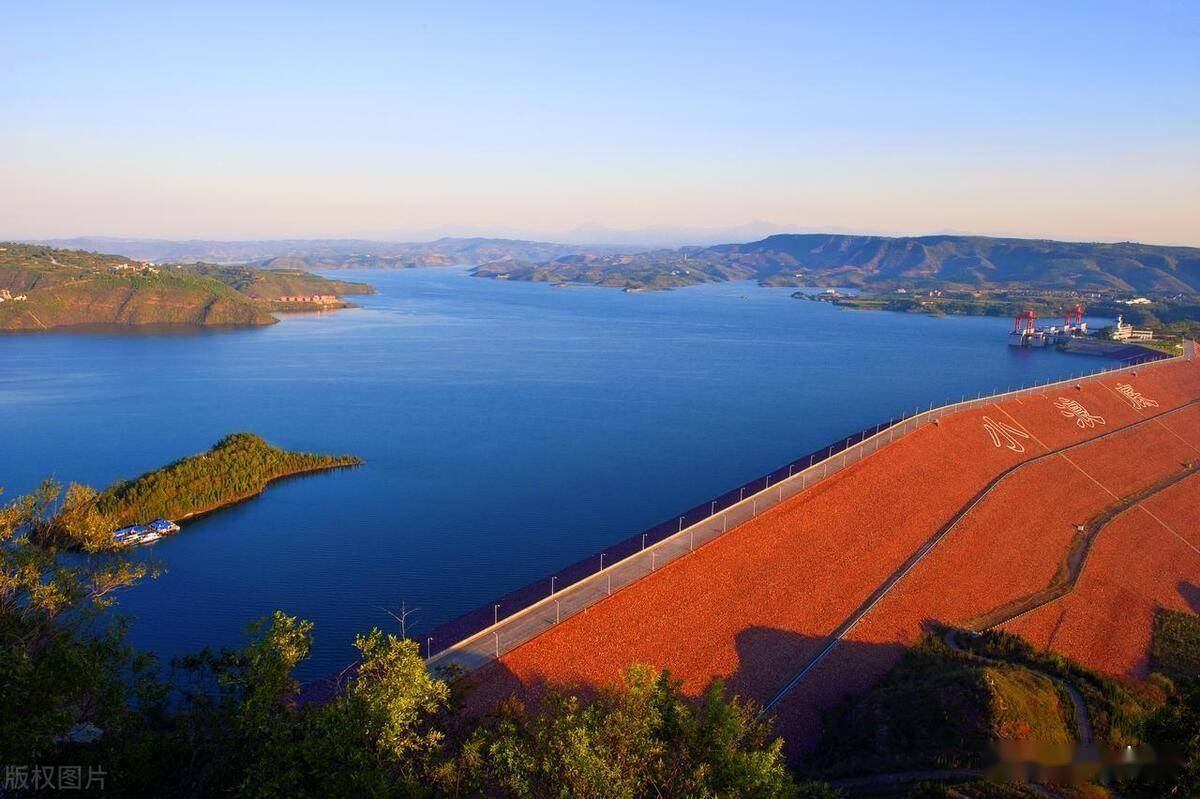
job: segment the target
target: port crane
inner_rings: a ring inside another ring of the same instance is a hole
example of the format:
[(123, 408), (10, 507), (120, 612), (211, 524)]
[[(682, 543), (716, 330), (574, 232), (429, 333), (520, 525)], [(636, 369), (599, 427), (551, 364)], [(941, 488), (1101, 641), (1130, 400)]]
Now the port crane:
[(1060, 330), (1057, 326), (1041, 329), (1036, 327), (1036, 313), (1031, 309), (1023, 310), (1015, 316), (1013, 329), (1009, 336), (1009, 345), (1019, 347), (1045, 347), (1051, 345), (1065, 346), (1070, 344), (1073, 340), (1087, 335), (1087, 326), (1083, 321), (1084, 309), (1079, 303), (1072, 308), (1064, 309), (1064, 325)]
[(1015, 316), (1013, 331), (1009, 335), (1009, 345), (1020, 347), (1045, 347), (1047, 340), (1045, 332), (1037, 329), (1035, 325), (1036, 315), (1032, 309), (1026, 309)]
[(1083, 322), (1084, 309), (1079, 303), (1072, 308), (1067, 309), (1065, 313), (1064, 324), (1062, 335), (1069, 337), (1086, 335), (1087, 329), (1086, 323)]

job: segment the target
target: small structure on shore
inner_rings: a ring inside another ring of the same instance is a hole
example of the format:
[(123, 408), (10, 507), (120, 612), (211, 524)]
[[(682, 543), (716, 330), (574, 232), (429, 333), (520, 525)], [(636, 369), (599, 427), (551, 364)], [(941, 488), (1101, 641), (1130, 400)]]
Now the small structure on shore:
[(1149, 341), (1153, 339), (1153, 331), (1146, 329), (1135, 329), (1132, 324), (1123, 323), (1123, 315), (1118, 315), (1115, 325), (1110, 336), (1113, 341)]
[(335, 304), (339, 303), (339, 298), (333, 295), (292, 295), (278, 297), (278, 302), (293, 303), (301, 303), (327, 305)]

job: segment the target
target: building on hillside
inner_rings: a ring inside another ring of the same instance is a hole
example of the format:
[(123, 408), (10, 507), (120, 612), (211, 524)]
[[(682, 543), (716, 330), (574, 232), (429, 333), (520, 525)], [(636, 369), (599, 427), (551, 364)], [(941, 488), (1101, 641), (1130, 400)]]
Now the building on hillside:
[(1111, 338), (1116, 341), (1148, 341), (1153, 339), (1153, 332), (1148, 329), (1135, 329), (1132, 324), (1124, 323), (1122, 315), (1118, 315), (1116, 323), (1112, 329)]
[(288, 303), (303, 303), (329, 305), (330, 304), (337, 304), (339, 301), (338, 297), (331, 295), (291, 295), (279, 297), (277, 301)]
[(142, 262), (140, 263), (118, 263), (110, 265), (110, 270), (115, 271), (133, 271), (151, 274), (157, 274), (159, 270), (152, 264), (148, 262)]

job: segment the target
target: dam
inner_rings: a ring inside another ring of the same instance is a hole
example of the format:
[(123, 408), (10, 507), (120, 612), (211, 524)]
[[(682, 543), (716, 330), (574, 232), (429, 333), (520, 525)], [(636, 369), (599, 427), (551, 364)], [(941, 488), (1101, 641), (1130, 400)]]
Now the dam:
[[(701, 521), (681, 517), (674, 532), (573, 582), (552, 580), (542, 598), (441, 649), (426, 642), (431, 667), (453, 664), (474, 671), (480, 707), (512, 693), (529, 696), (551, 684), (585, 685), (609, 683), (631, 662), (646, 662), (683, 679), (685, 691), (698, 695), (715, 675), (723, 677), (733, 692), (770, 706), (789, 745), (801, 751), (815, 742), (823, 709), (869, 686), (919, 637), (927, 619), (961, 624), (1046, 586), (1083, 520), (1176, 473), (1200, 454), (1200, 372), (1191, 343), (1183, 356), (925, 410), (862, 434), (799, 469), (795, 464)], [(1083, 572), (1077, 590), (1091, 598), (1076, 602), (1071, 594), (1013, 620), (1008, 628), (1108, 673), (1135, 675), (1143, 668), (1153, 606), (1181, 607), (1177, 584), (1200, 582), (1200, 532), (1180, 509), (1199, 495), (1200, 477), (1184, 476), (1135, 522), (1154, 558), (1152, 573), (1120, 588), (1127, 611), (1098, 620), (1089, 607), (1106, 607), (1109, 576)], [(1090, 563), (1110, 569), (1123, 542), (1102, 537)], [(1031, 500), (1048, 491), (1052, 501)]]

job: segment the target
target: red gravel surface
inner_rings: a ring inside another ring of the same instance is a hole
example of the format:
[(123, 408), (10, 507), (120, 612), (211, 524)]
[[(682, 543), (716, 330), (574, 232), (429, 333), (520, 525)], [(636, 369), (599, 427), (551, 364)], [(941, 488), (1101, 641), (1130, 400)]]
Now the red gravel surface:
[[(1005, 403), (1004, 408), (1021, 422), (1023, 426), (1051, 450), (1090, 438), (1144, 417), (1109, 390), (1093, 382), (1082, 384), (1082, 389), (1069, 388), (1056, 389), (1043, 394)], [(1089, 415), (1085, 417), (1071, 417), (1064, 415), (1065, 408), (1059, 406), (1074, 402)]]
[(1196, 451), (1161, 425), (1150, 423), (1130, 430), (1119, 432), (1095, 444), (1089, 444), (1066, 454), (1070, 461), (1087, 472), (1117, 496), (1127, 496), (1181, 469), (1184, 463), (1196, 460)]
[[(1191, 487), (1181, 484), (1173, 487), (1152, 498), (1144, 504), (1155, 516), (1192, 546), (1200, 548), (1200, 481), (1193, 477)], [(1200, 607), (1195, 610), (1200, 614)]]
[[(698, 694), (713, 676), (725, 676), (734, 692), (765, 702), (824, 644), (825, 637), (856, 610), (898, 567), (992, 480), (1008, 468), (1053, 448), (1088, 439), (1200, 395), (1200, 369), (1190, 363), (1143, 369), (1130, 383), (1161, 406), (1142, 412), (1098, 382), (961, 413), (922, 428), (519, 647), (476, 674), (478, 708), (512, 692), (535, 697), (546, 682), (582, 686), (612, 682), (630, 662), (650, 663), (683, 678), (685, 691)], [(1078, 524), (1114, 499), (1063, 458), (1054, 457), (1016, 472), (925, 559), (778, 708), (781, 728), (795, 748), (813, 742), (821, 710), (840, 697), (871, 685), (931, 618), (959, 621), (1043, 586), (1053, 576)], [(1070, 457), (1104, 473), (1117, 489), (1156, 481), (1161, 471), (1176, 468), (1187, 446), (1160, 427), (1146, 446), (1133, 434), (1075, 451)], [(1080, 426), (1054, 404), (1067, 397), (1106, 422)], [(1078, 639), (1105, 641), (1106, 630), (1089, 615)], [(1178, 560), (1184, 553), (1157, 542), (1144, 559), (1153, 564), (1166, 555)], [(1190, 435), (1200, 430), (1200, 416), (1189, 415), (1179, 428)], [(1096, 559), (1098, 574), (1119, 567), (1119, 558)], [(997, 447), (985, 425), (1002, 432)], [(1172, 569), (1196, 568), (1193, 561), (1179, 561)]]
[(1167, 429), (1174, 433), (1190, 445), (1191, 449), (1191, 456), (1193, 460), (1200, 459), (1200, 406), (1193, 406), (1162, 420), (1161, 424)]
[(1008, 478), (979, 506), (864, 619), (829, 657), (779, 708), (779, 716), (786, 719), (791, 742), (802, 747), (813, 742), (819, 729), (819, 709), (829, 707), (862, 684), (878, 678), (891, 666), (901, 646), (916, 642), (929, 621), (960, 623), (1046, 587), (1055, 579), (1076, 534), (1076, 526), (1097, 515), (1121, 496), (1140, 490), (1178, 471), (1189, 447), (1161, 426), (1150, 424), (1088, 443), (1068, 453), (1069, 461), (1057, 456), (1027, 465)]
[[(1005, 625), (1008, 630), (1023, 636), (1039, 647), (1051, 649), (1107, 673), (1132, 678), (1145, 678), (1155, 610), (1159, 607), (1200, 613), (1200, 552), (1193, 544), (1179, 538), (1138, 507), (1119, 516), (1100, 534), (1075, 591), (1055, 603)], [(1147, 501), (1144, 506), (1191, 543), (1200, 540), (1200, 477), (1192, 476)]]

